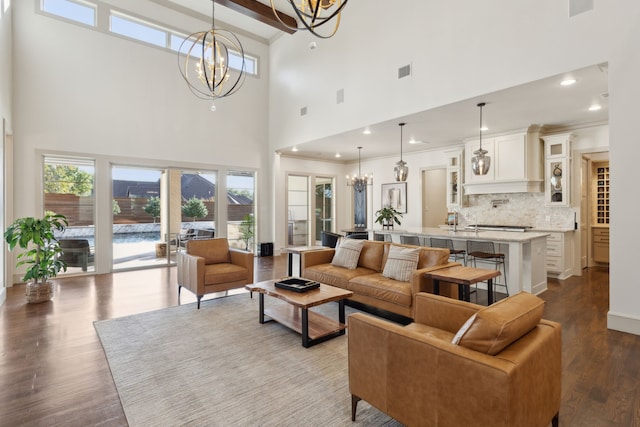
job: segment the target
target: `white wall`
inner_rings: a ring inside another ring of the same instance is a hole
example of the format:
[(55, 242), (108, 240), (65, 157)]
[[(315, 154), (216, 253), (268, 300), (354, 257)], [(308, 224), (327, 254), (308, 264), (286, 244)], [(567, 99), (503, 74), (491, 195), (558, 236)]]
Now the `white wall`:
[[(217, 101), (217, 112), (209, 111), (210, 102), (197, 99), (188, 89), (179, 72), (177, 54), (35, 13), (34, 1), (14, 2), (14, 48), (17, 53), (14, 63), (15, 103), (14, 107), (15, 151), (15, 188), (16, 197), (15, 216), (34, 215), (41, 211), (41, 187), (39, 173), (42, 153), (67, 153), (97, 158), (96, 185), (102, 188), (98, 193), (98, 212), (110, 212), (110, 198), (108, 190), (109, 162), (115, 159), (127, 159), (132, 164), (217, 169), (223, 174), (230, 168), (254, 169), (259, 171), (258, 192), (269, 194), (270, 161), (265, 154), (267, 146), (268, 70), (268, 45), (241, 36), (244, 50), (260, 58), (261, 74), (259, 78), (248, 76), (242, 89), (233, 96)], [(135, 2), (121, 2), (123, 7), (142, 7), (150, 18), (160, 22), (170, 22), (173, 28), (188, 33), (210, 29), (210, 22), (198, 21), (167, 10), (149, 1), (142, 0)], [(258, 207), (260, 240), (271, 237), (271, 211), (262, 204)], [(110, 217), (97, 215), (97, 234), (108, 229)], [(109, 241), (105, 237), (98, 249), (103, 255), (110, 253)], [(110, 265), (108, 255), (98, 265), (98, 272), (106, 272)], [(226, 193), (221, 185), (220, 194)]]
[[(0, 196), (2, 200), (0, 203), (0, 214), (2, 230), (10, 223), (12, 217), (7, 215), (8, 211), (7, 206), (11, 206), (3, 187), (6, 185), (11, 185), (11, 181), (7, 181), (7, 172), (10, 171), (11, 161), (8, 157), (11, 153), (10, 147), (5, 146), (11, 141), (5, 141), (5, 134), (12, 134), (12, 62), (12, 6), (6, 12), (0, 11), (1, 16), (0, 21), (0, 131), (5, 133), (0, 135), (0, 144), (6, 144), (0, 147), (1, 156), (0, 161)], [(9, 260), (4, 243), (2, 253), (0, 260), (0, 305), (6, 300), (6, 288), (8, 281), (7, 267)]]
[[(308, 36), (282, 37), (273, 44), (271, 50), (272, 76), (271, 91), (279, 95), (270, 99), (270, 143), (273, 150), (391, 119), (602, 62), (609, 63), (610, 153), (612, 175), (611, 274), (609, 327), (640, 334), (640, 287), (636, 286), (637, 274), (630, 256), (632, 242), (640, 241), (640, 234), (634, 202), (640, 175), (637, 165), (640, 147), (637, 143), (637, 100), (640, 94), (640, 57), (637, 53), (637, 42), (640, 38), (640, 3), (635, 0), (608, 1), (595, 0), (593, 10), (568, 18), (568, 1), (550, 0), (530, 0), (515, 2), (508, 0), (442, 2), (434, 0), (403, 2), (404, 7), (391, 7), (381, 0), (350, 3), (345, 10), (340, 29), (333, 39), (318, 41), (318, 48), (312, 51), (307, 48)], [(396, 69), (410, 62), (413, 68), (413, 76), (409, 79), (396, 80)], [(345, 102), (337, 107), (334, 94), (337, 89), (344, 89)], [(308, 115), (301, 118), (298, 109), (307, 105)], [(408, 222), (415, 222), (410, 212)]]

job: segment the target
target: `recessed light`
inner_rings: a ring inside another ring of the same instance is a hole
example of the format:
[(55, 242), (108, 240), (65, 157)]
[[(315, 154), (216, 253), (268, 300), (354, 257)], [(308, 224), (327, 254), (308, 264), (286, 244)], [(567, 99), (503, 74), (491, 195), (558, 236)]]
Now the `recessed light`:
[(297, 152), (298, 151), (297, 147), (294, 146), (291, 150), (293, 152)]
[(335, 156), (336, 158), (340, 158), (341, 156), (341, 154), (340, 153), (336, 153)]
[(481, 131), (485, 131), (489, 130), (489, 128), (485, 126), (484, 126), (480, 128)]
[(366, 135), (372, 134), (371, 133), (370, 129), (371, 128), (367, 127), (363, 130), (363, 134)]
[(570, 86), (576, 83), (576, 79), (572, 78), (567, 78), (563, 80), (562, 80), (560, 84), (563, 86)]
[(602, 108), (601, 105), (597, 104), (593, 104), (587, 109), (590, 111), (597, 111), (601, 109)]

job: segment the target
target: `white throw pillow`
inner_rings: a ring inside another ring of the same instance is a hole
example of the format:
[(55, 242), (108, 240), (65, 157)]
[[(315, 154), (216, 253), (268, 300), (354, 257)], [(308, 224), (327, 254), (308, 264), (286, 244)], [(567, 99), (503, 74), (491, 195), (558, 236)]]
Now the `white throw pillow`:
[(344, 267), (350, 269), (355, 269), (357, 266), (360, 254), (363, 246), (364, 240), (354, 239), (342, 239), (341, 244), (337, 247), (333, 258), (331, 264), (335, 266)]
[(461, 340), (464, 335), (472, 325), (474, 322), (477, 316), (477, 312), (476, 312), (466, 321), (456, 334), (452, 340), (452, 344), (457, 345), (459, 344)]
[(420, 252), (421, 248), (403, 248), (391, 244), (388, 257), (383, 270), (383, 276), (400, 281), (406, 282), (410, 280), (417, 267)]

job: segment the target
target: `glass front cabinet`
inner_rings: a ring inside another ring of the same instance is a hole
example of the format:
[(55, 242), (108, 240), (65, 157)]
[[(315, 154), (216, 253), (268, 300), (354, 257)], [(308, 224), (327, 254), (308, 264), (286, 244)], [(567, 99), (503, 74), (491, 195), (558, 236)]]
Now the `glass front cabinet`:
[(551, 135), (543, 137), (545, 148), (545, 204), (551, 206), (570, 206), (570, 151), (572, 136), (571, 134), (561, 134), (557, 135)]
[(447, 208), (450, 212), (458, 210), (464, 205), (463, 198), (463, 184), (462, 180), (464, 175), (462, 159), (463, 159), (463, 152), (462, 147), (458, 149), (445, 151), (445, 155), (447, 160), (446, 190), (447, 204)]

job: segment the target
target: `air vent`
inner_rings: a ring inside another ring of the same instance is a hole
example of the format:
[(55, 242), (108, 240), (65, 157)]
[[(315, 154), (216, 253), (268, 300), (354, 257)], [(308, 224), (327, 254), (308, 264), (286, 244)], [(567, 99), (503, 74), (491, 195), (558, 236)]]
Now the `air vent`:
[(305, 116), (307, 113), (307, 107), (305, 106), (300, 109), (300, 114), (301, 116)]
[(344, 101), (344, 89), (341, 89), (336, 92), (336, 103), (339, 104), (343, 103)]
[(584, 12), (589, 11), (593, 9), (593, 0), (569, 0), (569, 17), (573, 17)]
[(398, 78), (400, 79), (411, 75), (411, 64), (409, 64), (398, 68)]

